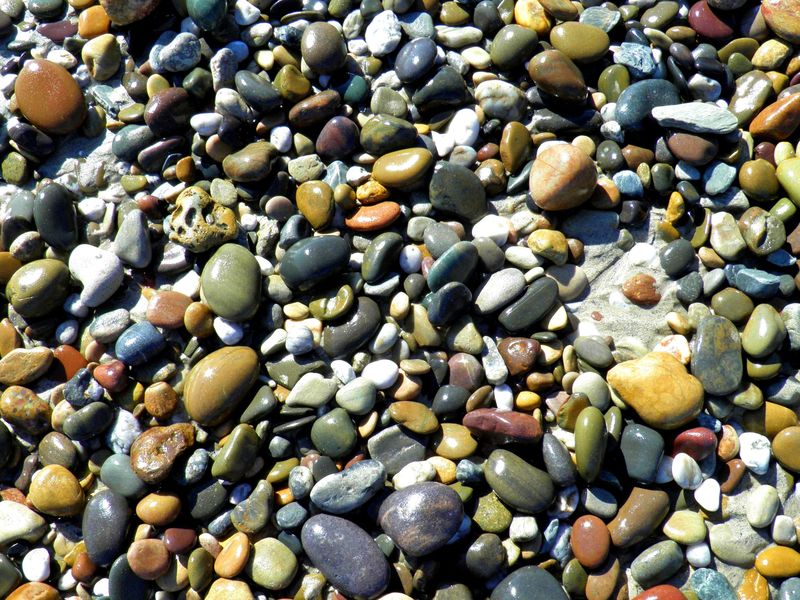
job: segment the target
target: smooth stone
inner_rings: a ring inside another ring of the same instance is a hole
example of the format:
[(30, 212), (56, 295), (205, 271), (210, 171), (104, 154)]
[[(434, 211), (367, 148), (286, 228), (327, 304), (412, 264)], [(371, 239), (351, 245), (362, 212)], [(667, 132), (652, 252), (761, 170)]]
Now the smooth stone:
[(312, 564), (321, 571), (330, 583), (343, 593), (357, 597), (372, 598), (382, 593), (389, 584), (389, 565), (379, 547), (365, 531), (353, 523), (339, 517), (327, 515), (317, 515), (312, 517), (304, 524), (301, 532), (302, 546)]
[(382, 528), (407, 554), (417, 557), (429, 554), (443, 546), (458, 531), (463, 515), (463, 508), (461, 500), (456, 492), (442, 484), (434, 482), (424, 482), (414, 484), (390, 495), (381, 503), (378, 519)]
[(253, 385), (258, 375), (259, 369), (258, 357), (251, 348), (240, 346), (233, 346), (219, 349), (200, 360), (192, 369), (186, 378), (184, 388), (184, 401), (187, 411), (192, 418), (202, 424), (214, 425), (223, 421), (234, 411)]
[(355, 445), (357, 436), (355, 428), (347, 412), (341, 408), (335, 408), (315, 421), (310, 433), (311, 439), (315, 447), (323, 454), (335, 458), (341, 458), (349, 454)]
[(110, 490), (104, 490), (95, 493), (89, 499), (84, 510), (82, 520), (82, 528), (87, 552), (94, 563), (101, 566), (110, 564), (118, 556), (125, 543), (130, 510), (127, 502), (124, 497)]
[(515, 570), (501, 581), (492, 591), (491, 600), (566, 600), (570, 597), (565, 593), (558, 580), (547, 571), (537, 566), (529, 565)]
[(506, 503), (516, 509), (528, 513), (537, 513), (548, 507), (556, 496), (552, 481), (547, 473), (531, 465), (516, 455), (506, 450), (495, 450), (489, 457), (485, 467), (485, 473), (486, 481), (498, 496)]
[(191, 97), (184, 88), (172, 88), (163, 89), (152, 96), (145, 107), (144, 120), (153, 133), (160, 137), (165, 137), (176, 134), (189, 124), (192, 112)]
[(800, 448), (800, 427), (795, 425), (786, 428), (779, 432), (774, 438), (772, 442), (772, 451), (777, 461), (785, 468), (794, 472), (800, 472), (800, 454), (797, 453)]
[(586, 153), (571, 144), (557, 144), (547, 148), (538, 154), (530, 171), (529, 184), (532, 200), (538, 207), (547, 210), (567, 210), (581, 205), (591, 196), (596, 185), (597, 177), (595, 165)]
[(402, 47), (395, 58), (395, 71), (401, 82), (406, 83), (417, 81), (421, 78), (433, 67), (436, 57), (436, 44), (429, 38), (422, 37), (411, 40)]
[(743, 370), (740, 336), (735, 326), (727, 318), (720, 316), (708, 316), (701, 320), (697, 328), (694, 349), (691, 360), (691, 370), (694, 376), (698, 378), (705, 392), (714, 395), (724, 395), (732, 392), (737, 389), (742, 380)]
[(725, 576), (714, 570), (706, 568), (701, 568), (694, 571), (689, 579), (690, 588), (695, 592), (699, 600), (735, 600), (738, 596)]
[(278, 590), (286, 588), (291, 582), (297, 572), (298, 562), (293, 551), (279, 540), (274, 538), (265, 538), (254, 543), (244, 572), (254, 583), (268, 590)]
[(688, 373), (682, 363), (668, 353), (652, 352), (643, 357), (616, 365), (607, 374), (609, 384), (624, 402), (636, 411), (639, 416), (646, 424), (657, 429), (675, 429), (693, 420), (699, 413), (703, 406), (703, 388), (700, 381)]
[(625, 463), (626, 470), (629, 477), (635, 481), (649, 483), (655, 481), (664, 450), (664, 438), (655, 430), (640, 424), (631, 424), (624, 428), (620, 443), (620, 447)]
[(538, 41), (538, 36), (534, 30), (515, 24), (505, 26), (496, 33), (492, 41), (490, 52), (491, 62), (501, 70), (509, 70), (520, 65), (534, 50)]
[(335, 325), (327, 325), (322, 333), (321, 346), (328, 355), (334, 358), (340, 358), (351, 354), (368, 342), (379, 328), (381, 323), (381, 314), (378, 305), (370, 298), (361, 295), (358, 299), (357, 308), (345, 322)]
[(413, 187), (421, 181), (428, 171), (433, 163), (433, 156), (430, 151), (424, 148), (409, 148), (386, 153), (379, 157), (373, 165), (372, 174), (373, 178), (386, 187), (395, 188)]
[[(62, 251), (73, 249), (78, 239), (78, 233), (74, 203), (74, 195), (63, 186), (54, 182), (51, 182), (41, 187), (35, 197), (33, 204), (33, 217), (38, 231), (44, 241), (57, 250)], [(108, 286), (113, 288), (113, 283)]]
[(0, 543), (6, 545), (21, 540), (33, 543), (40, 539), (47, 529), (47, 523), (41, 516), (24, 504), (9, 500), (0, 500)]
[(360, 143), (364, 150), (376, 156), (381, 156), (385, 154), (414, 146), (418, 133), (411, 123), (403, 119), (384, 114), (377, 115), (368, 121), (363, 127), (360, 134)]
[(312, 502), (325, 512), (333, 514), (343, 514), (353, 511), (367, 502), (379, 491), (383, 488), (386, 477), (386, 471), (383, 465), (376, 460), (367, 459), (359, 462), (342, 471), (328, 475), (317, 482), (312, 489), (310, 497)]
[(477, 291), (474, 303), (477, 314), (487, 315), (503, 308), (518, 298), (525, 288), (526, 283), (524, 276), (520, 270), (515, 268), (507, 268), (492, 274), (481, 286)]
[(258, 308), (261, 291), (261, 273), (258, 263), (249, 250), (236, 244), (224, 244), (218, 248), (203, 268), (200, 280), (202, 293), (208, 305), (215, 314), (232, 321), (243, 321), (253, 316)]
[(528, 287), (523, 295), (500, 313), (498, 320), (502, 326), (510, 332), (517, 332), (528, 328), (538, 321), (552, 308), (558, 297), (558, 285), (553, 279), (544, 277), (536, 280)]
[(452, 246), (439, 257), (429, 270), (427, 282), (431, 291), (436, 292), (447, 284), (452, 282), (467, 283), (478, 264), (478, 251), (475, 245), (470, 242), (458, 242)]
[(523, 413), (490, 408), (480, 408), (467, 413), (462, 420), (463, 425), (479, 436), (501, 444), (510, 443), (535, 443), (542, 439), (542, 429), (537, 420), (529, 415)]
[(129, 456), (124, 454), (113, 454), (104, 461), (100, 471), (100, 478), (104, 484), (117, 493), (131, 499), (143, 496), (147, 491), (146, 485), (136, 474), (131, 467)]
[(369, 283), (375, 283), (388, 273), (394, 266), (394, 264), (403, 246), (403, 238), (399, 234), (392, 232), (387, 232), (378, 235), (370, 244), (364, 254), (362, 262), (361, 273), (365, 281)]
[(347, 54), (345, 43), (339, 30), (329, 23), (323, 22), (317, 22), (309, 25), (303, 33), (301, 41), (301, 53), (303, 58), (312, 70), (321, 74), (328, 74), (336, 72), (344, 64)]
[(786, 327), (778, 312), (770, 304), (759, 304), (753, 310), (741, 335), (742, 348), (751, 358), (763, 358), (780, 348), (787, 334)]
[(486, 193), (477, 176), (467, 168), (448, 162), (441, 161), (435, 165), (429, 186), (429, 200), (435, 209), (451, 214), (468, 221), (475, 221), (486, 213)]
[(161, 351), (166, 344), (164, 337), (151, 323), (145, 321), (129, 326), (117, 339), (114, 346), (114, 351), (118, 359), (129, 366), (137, 366), (147, 362)]
[(70, 73), (62, 66), (48, 60), (39, 59), (26, 61), (15, 82), (14, 91), (20, 111), (31, 124), (49, 134), (63, 135), (71, 133), (80, 127), (86, 115), (86, 105), (82, 91)]
[(581, 63), (592, 63), (603, 57), (609, 49), (610, 40), (606, 32), (598, 27), (584, 23), (570, 21), (555, 26), (550, 33), (550, 42), (556, 49), (561, 51), (574, 61)]
[(673, 128), (694, 133), (728, 134), (738, 129), (738, 123), (735, 116), (727, 110), (710, 103), (693, 102), (686, 104), (665, 105), (654, 107), (651, 111), (651, 115), (662, 127)]
[(586, 481), (591, 483), (598, 477), (604, 461), (607, 441), (607, 433), (605, 421), (602, 413), (596, 407), (590, 406), (583, 409), (578, 416), (574, 427), (576, 464), (579, 475)]
[(798, 28), (800, 25), (800, 18), (796, 2), (789, 0), (768, 0), (762, 5), (761, 13), (769, 29), (784, 39), (792, 43), (800, 43), (800, 36)]
[(186, 11), (199, 28), (205, 31), (212, 31), (222, 24), (226, 11), (226, 3), (222, 0), (187, 0), (186, 5)]
[(554, 49), (541, 52), (532, 58), (528, 67), (528, 72), (538, 88), (558, 99), (570, 102), (583, 102), (587, 98), (588, 92), (583, 75), (576, 65), (563, 52)]
[(346, 240), (340, 237), (324, 236), (303, 239), (292, 245), (286, 252), (280, 264), (282, 278), (288, 287), (305, 291), (321, 282), (342, 272), (348, 264), (350, 255), (350, 247)]
[(251, 425), (238, 424), (229, 435), (225, 444), (213, 460), (211, 471), (212, 476), (231, 482), (236, 482), (243, 477), (256, 457), (260, 443), (260, 439)]
[(633, 577), (642, 587), (647, 588), (663, 582), (676, 573), (683, 566), (684, 558), (683, 551), (675, 541), (667, 540), (655, 544), (651, 546), (636, 557), (631, 565), (631, 573)]
[(266, 178), (271, 172), (273, 159), (279, 154), (277, 150), (270, 142), (261, 141), (248, 144), (243, 148), (225, 157), (222, 163), (224, 174), (235, 182), (248, 183), (260, 181)]
[(645, 539), (657, 528), (668, 513), (670, 508), (668, 495), (663, 490), (650, 490), (634, 486), (624, 504), (620, 508), (616, 516), (608, 524), (609, 531), (614, 545), (619, 548), (627, 548)]
[(596, 516), (585, 515), (578, 518), (575, 522), (571, 531), (570, 543), (573, 553), (582, 566), (588, 569), (597, 569), (606, 561), (611, 545), (610, 535), (604, 522)]
[(409, 463), (424, 460), (425, 456), (425, 437), (405, 431), (400, 426), (394, 425), (383, 430), (368, 439), (367, 448), (371, 458), (380, 462), (384, 465), (388, 476), (393, 476)]
[(69, 270), (63, 262), (53, 259), (40, 259), (28, 263), (16, 270), (9, 280), (6, 286), (6, 298), (18, 313), (24, 317), (33, 318), (45, 316), (60, 308), (69, 291)]

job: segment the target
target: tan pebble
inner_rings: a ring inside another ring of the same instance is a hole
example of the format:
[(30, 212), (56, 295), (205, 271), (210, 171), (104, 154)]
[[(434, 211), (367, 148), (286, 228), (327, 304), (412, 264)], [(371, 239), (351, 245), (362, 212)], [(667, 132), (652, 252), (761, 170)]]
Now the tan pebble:
[(140, 500), (136, 506), (136, 514), (144, 523), (158, 527), (162, 527), (174, 521), (180, 513), (181, 506), (181, 502), (178, 496), (172, 494), (160, 493), (150, 493)]
[(235, 577), (244, 569), (250, 554), (250, 543), (247, 535), (241, 532), (237, 532), (226, 541), (223, 545), (223, 549), (216, 558), (214, 564), (214, 570), (220, 577), (229, 578)]

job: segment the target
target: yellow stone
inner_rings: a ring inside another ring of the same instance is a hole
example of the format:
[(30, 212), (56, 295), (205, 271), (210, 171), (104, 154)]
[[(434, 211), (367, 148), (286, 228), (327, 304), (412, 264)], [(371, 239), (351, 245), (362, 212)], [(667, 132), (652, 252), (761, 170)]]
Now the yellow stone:
[(80, 513), (83, 507), (85, 498), (84, 493), (76, 477), (67, 468), (53, 463), (34, 473), (28, 494), (28, 499), (37, 511), (49, 515), (58, 517), (73, 516)]
[(433, 443), (434, 449), (437, 455), (453, 460), (459, 460), (467, 457), (473, 454), (477, 449), (477, 439), (476, 441), (467, 427), (456, 423), (442, 423), (441, 430), (436, 436)]
[(538, 0), (519, 0), (514, 7), (514, 17), (516, 24), (534, 30), (542, 38), (548, 34), (552, 26), (552, 21)]
[(515, 400), (515, 407), (524, 411), (530, 411), (540, 407), (541, 405), (541, 396), (535, 392), (527, 391), (522, 391), (517, 396)]
[(607, 379), (613, 390), (626, 405), (633, 409), (647, 425), (660, 429), (675, 429), (693, 420), (702, 411), (704, 395), (701, 382), (689, 373), (681, 362), (669, 354), (661, 352), (652, 352), (639, 359), (624, 362), (615, 366), (608, 372)]
[(738, 600), (769, 600), (770, 596), (768, 581), (755, 569), (748, 569), (744, 574), (742, 581), (737, 590)]
[(755, 567), (760, 574), (765, 577), (777, 577), (784, 578), (800, 575), (800, 553), (791, 548), (782, 546), (772, 546), (762, 551), (756, 556)]
[(663, 529), (664, 534), (672, 540), (684, 545), (696, 544), (703, 541), (706, 537), (707, 529), (704, 521), (699, 513), (689, 510), (680, 510), (674, 512), (664, 524)]

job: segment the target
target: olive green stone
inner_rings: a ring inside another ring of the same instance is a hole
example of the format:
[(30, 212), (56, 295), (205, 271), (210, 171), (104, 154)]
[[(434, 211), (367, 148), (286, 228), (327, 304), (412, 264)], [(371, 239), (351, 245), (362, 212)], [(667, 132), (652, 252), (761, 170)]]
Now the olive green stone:
[(559, 427), (568, 431), (574, 431), (575, 426), (579, 415), (586, 408), (590, 406), (589, 398), (586, 394), (580, 393), (573, 393), (568, 398), (559, 408), (556, 415), (556, 419)]
[(609, 436), (618, 442), (620, 441), (622, 434), (624, 422), (620, 408), (616, 406), (613, 406), (608, 409), (604, 415), (604, 419), (606, 424), (606, 429)]
[(386, 232), (377, 236), (369, 245), (364, 253), (361, 270), (362, 276), (367, 283), (374, 283), (396, 267), (397, 258), (403, 246), (403, 239), (401, 235), (393, 232)]
[(751, 358), (762, 358), (776, 351), (781, 345), (787, 334), (786, 326), (777, 310), (769, 304), (759, 304), (752, 312), (741, 335), (742, 347)]
[(146, 176), (140, 175), (123, 175), (120, 180), (120, 183), (125, 191), (130, 194), (134, 194), (145, 189), (148, 185)]
[(753, 38), (743, 37), (741, 38), (736, 38), (718, 50), (718, 57), (720, 61), (724, 63), (728, 61), (733, 53), (740, 53), (749, 59), (751, 59), (761, 44)]
[(473, 516), (473, 521), (485, 532), (499, 534), (506, 531), (511, 524), (512, 516), (511, 512), (506, 508), (494, 492), (491, 492), (479, 498), (477, 504), (475, 512)]
[(129, 499), (134, 499), (142, 496), (147, 493), (147, 486), (136, 474), (133, 470), (129, 456), (124, 454), (113, 454), (104, 461), (100, 473), (100, 478), (104, 485)]
[(47, 316), (60, 309), (70, 289), (70, 274), (68, 268), (63, 262), (52, 259), (41, 259), (27, 263), (14, 272), (6, 287), (6, 297), (17, 312), (24, 317), (34, 318)]
[(753, 311), (754, 305), (751, 299), (741, 291), (734, 288), (725, 288), (712, 296), (711, 303), (711, 307), (717, 315), (725, 317), (734, 322), (738, 322), (748, 318)]
[(298, 102), (309, 95), (311, 91), (311, 83), (302, 73), (298, 68), (289, 64), (282, 67), (275, 77), (273, 84), (275, 88), (284, 99), (293, 104)]
[(352, 288), (349, 285), (345, 284), (340, 287), (329, 290), (322, 296), (314, 298), (309, 304), (309, 310), (314, 317), (322, 321), (328, 321), (336, 319), (343, 315), (353, 306), (355, 299), (355, 295)]
[(633, 577), (642, 587), (647, 588), (663, 582), (677, 572), (683, 564), (684, 560), (683, 552), (678, 544), (670, 539), (655, 544), (643, 551), (631, 564), (631, 573)]
[(268, 176), (271, 171), (272, 161), (278, 154), (277, 149), (268, 142), (261, 141), (251, 143), (240, 150), (225, 157), (222, 163), (223, 170), (232, 181), (245, 183), (260, 181)]
[(14, 185), (22, 185), (26, 183), (30, 177), (30, 169), (27, 159), (21, 154), (13, 151), (8, 153), (0, 166), (0, 171), (4, 180), (8, 183)]
[(603, 413), (595, 407), (591, 406), (581, 411), (575, 424), (575, 446), (576, 464), (578, 472), (584, 480), (590, 483), (597, 478), (602, 468), (605, 455), (607, 440), (607, 432)]
[(465, 25), (470, 19), (470, 13), (466, 12), (456, 1), (443, 2), (440, 13), (439, 18), (444, 25), (453, 26)]
[[(63, 433), (53, 431), (45, 435), (39, 443), (38, 450), (40, 463), (44, 466), (52, 464), (57, 464), (71, 470), (76, 464), (78, 458), (77, 449), (70, 439), (66, 437)], [(7, 429), (4, 427), (0, 429), (0, 438), (4, 437), (7, 433)]]
[(796, 205), (800, 206), (800, 157), (785, 159), (779, 163), (776, 172), (778, 180), (783, 187), (789, 197)]
[(185, 76), (182, 82), (182, 87), (192, 96), (197, 99), (204, 99), (213, 89), (213, 77), (210, 71), (199, 67), (196, 67)]
[(411, 312), (406, 321), (405, 329), (411, 331), (413, 338), (419, 346), (425, 347), (438, 346), (442, 344), (442, 337), (440, 332), (433, 327), (428, 318), (427, 310), (421, 304), (413, 304), (411, 308)]
[(577, 559), (573, 558), (566, 565), (562, 573), (562, 584), (571, 598), (580, 597), (584, 596), (585, 591), (588, 580), (588, 574), (584, 568)]
[(210, 584), (214, 576), (214, 556), (204, 549), (200, 547), (195, 549), (190, 555), (187, 564), (187, 568), (189, 583), (192, 589), (197, 590), (202, 590)]
[(749, 411), (754, 411), (761, 407), (764, 403), (764, 398), (763, 393), (759, 387), (752, 383), (750, 383), (745, 389), (735, 395), (732, 400), (733, 404)]
[(455, 244), (448, 249), (434, 263), (428, 272), (428, 285), (431, 291), (435, 292), (448, 283), (453, 282), (466, 283), (478, 265), (478, 251), (475, 245), (470, 242), (463, 241)]
[(764, 159), (755, 159), (757, 160), (748, 161), (743, 164), (740, 170), (738, 180), (742, 189), (749, 197), (761, 200), (766, 201), (776, 196), (780, 190), (780, 186), (776, 176), (776, 171), (774, 166)]
[(779, 373), (783, 363), (778, 353), (774, 353), (763, 358), (756, 360), (746, 359), (745, 366), (747, 374), (751, 379), (758, 380), (764, 380), (773, 378)]
[(622, 65), (610, 65), (603, 70), (600, 75), (598, 81), (598, 90), (604, 94), (608, 102), (616, 102), (620, 95), (630, 84), (630, 72)]
[(493, 451), (486, 462), (484, 467), (485, 479), (492, 489), (504, 503), (520, 511), (528, 513), (537, 513), (547, 508), (552, 502), (555, 496), (555, 491), (552, 480), (546, 472), (533, 466), (512, 452), (498, 449)]
[(364, 150), (376, 156), (381, 156), (390, 152), (414, 146), (417, 136), (417, 131), (411, 123), (403, 119), (386, 114), (379, 114), (368, 121), (361, 130), (360, 137), (360, 142)]
[(369, 341), (380, 326), (383, 320), (378, 305), (371, 299), (364, 296), (359, 296), (355, 311), (351, 311), (351, 315), (345, 322), (335, 325), (327, 325), (323, 332), (321, 343), (323, 350), (330, 356), (336, 358), (347, 356), (351, 354)]
[(795, 216), (798, 207), (790, 200), (784, 197), (777, 201), (770, 210), (770, 213), (785, 223)]
[(246, 248), (230, 242), (219, 247), (203, 268), (200, 280), (203, 297), (211, 310), (220, 317), (234, 321), (241, 321), (251, 318), (258, 309), (261, 293), (261, 270), (253, 254)]
[(641, 23), (647, 27), (658, 29), (662, 29), (672, 21), (678, 13), (679, 7), (679, 3), (672, 0), (665, 0), (657, 3), (643, 13), (640, 19)]
[(482, 351), (484, 347), (484, 340), (473, 321), (468, 314), (458, 318), (448, 330), (446, 340), (448, 348), (456, 352), (463, 352), (474, 355), (479, 355)]
[(684, 545), (688, 545), (702, 542), (706, 538), (707, 530), (703, 517), (698, 513), (691, 510), (678, 510), (673, 513), (663, 525), (663, 531), (665, 535), (676, 542)]
[(714, 395), (724, 395), (732, 392), (737, 389), (742, 379), (743, 370), (740, 337), (735, 325), (729, 320), (722, 316), (709, 316), (702, 319), (698, 325), (694, 341), (694, 349), (691, 360), (691, 373), (699, 379), (706, 393)]
[(267, 480), (261, 480), (247, 499), (235, 506), (231, 513), (231, 521), (234, 527), (239, 531), (250, 534), (259, 532), (267, 525), (272, 514), (274, 494), (273, 486)]
[(384, 114), (403, 119), (407, 115), (408, 109), (407, 102), (400, 93), (385, 86), (379, 88), (374, 92), (370, 101), (370, 109), (373, 114)]
[(752, 253), (758, 256), (766, 256), (781, 248), (786, 240), (786, 231), (782, 221), (765, 210), (759, 207), (751, 207), (739, 218), (739, 227), (746, 244)]
[(534, 30), (515, 24), (511, 24), (504, 27), (497, 32), (493, 39), (490, 51), (490, 57), (493, 63), (501, 70), (507, 70), (520, 65), (530, 57), (538, 42), (538, 36)]
[(610, 44), (609, 36), (599, 27), (577, 22), (566, 22), (553, 27), (550, 33), (550, 41), (552, 45), (573, 60), (580, 63), (589, 63), (597, 61), (605, 55), (609, 48)]
[(265, 538), (255, 543), (252, 548), (245, 572), (249, 578), (258, 585), (269, 590), (279, 590), (287, 587), (297, 573), (298, 563), (296, 556), (289, 548), (277, 539), (273, 538)]
[(334, 216), (335, 206), (333, 195), (333, 191), (328, 184), (322, 181), (308, 181), (301, 184), (298, 188), (296, 194), (296, 202), (298, 209), (310, 224), (313, 229), (318, 230), (326, 228), (331, 222)]
[(21, 580), (21, 575), (11, 560), (7, 558), (4, 554), (0, 554), (0, 596), (4, 597), (10, 592), (17, 587)]
[(241, 424), (235, 427), (229, 436), (225, 444), (213, 460), (211, 472), (213, 476), (226, 481), (235, 482), (242, 478), (251, 467), (258, 454), (260, 439), (251, 425)]
[(738, 52), (734, 52), (729, 58), (727, 62), (727, 66), (733, 73), (734, 77), (738, 77), (750, 72), (753, 68), (751, 61), (745, 56)]
[(336, 393), (335, 400), (337, 404), (349, 413), (357, 415), (363, 415), (368, 413), (374, 407), (377, 394), (377, 389), (374, 383), (370, 380), (363, 377), (358, 377), (339, 389)]
[(341, 458), (348, 455), (355, 445), (357, 436), (355, 428), (346, 410), (342, 408), (335, 408), (315, 421), (311, 429), (310, 437), (314, 445), (320, 453), (335, 458)]

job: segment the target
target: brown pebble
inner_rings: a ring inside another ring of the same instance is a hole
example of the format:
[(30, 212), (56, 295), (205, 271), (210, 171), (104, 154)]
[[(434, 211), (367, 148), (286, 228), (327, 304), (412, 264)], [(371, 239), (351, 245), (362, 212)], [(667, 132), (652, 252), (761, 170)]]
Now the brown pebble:
[(610, 535), (604, 522), (594, 515), (584, 515), (577, 519), (573, 526), (570, 542), (573, 553), (581, 565), (589, 569), (595, 569), (601, 566), (606, 559), (610, 548)]
[(236, 577), (244, 568), (247, 563), (250, 553), (250, 543), (246, 534), (242, 532), (237, 532), (229, 538), (228, 542), (216, 558), (214, 565), (214, 570), (220, 577), (229, 578)]
[(184, 316), (184, 324), (189, 334), (199, 338), (203, 338), (208, 337), (214, 333), (213, 324), (213, 320), (214, 316), (211, 310), (205, 304), (198, 302), (194, 302), (187, 307)]
[(345, 219), (345, 224), (349, 229), (362, 232), (378, 231), (386, 228), (398, 218), (401, 214), (400, 205), (392, 201), (385, 201), (373, 205), (361, 207), (349, 217)]
[(127, 559), (131, 569), (136, 575), (142, 579), (149, 581), (153, 581), (168, 571), (170, 564), (170, 555), (163, 541), (158, 539), (141, 539), (132, 542), (127, 552)]
[(609, 600), (612, 596), (616, 588), (620, 573), (620, 565), (619, 560), (615, 557), (611, 557), (600, 570), (593, 572), (589, 575), (585, 591), (587, 600)]
[(723, 494), (732, 494), (740, 483), (747, 469), (745, 464), (741, 459), (735, 458), (727, 462), (721, 467), (718, 479), (720, 482), (720, 489)]
[(80, 127), (86, 114), (86, 105), (82, 91), (73, 77), (64, 67), (47, 60), (40, 59), (27, 61), (17, 77), (15, 84), (15, 95), (19, 109), (28, 121), (46, 133), (61, 135), (71, 133)]
[(53, 355), (54, 361), (51, 367), (51, 375), (57, 367), (59, 370), (59, 376), (63, 371), (63, 381), (71, 379), (81, 368), (85, 368), (89, 363), (80, 353), (77, 349), (69, 345), (60, 345), (53, 350)]
[(661, 296), (656, 287), (656, 279), (650, 275), (641, 273), (631, 277), (622, 284), (622, 293), (633, 303), (648, 306), (652, 306), (660, 302)]
[(184, 326), (184, 317), (188, 308), (192, 303), (192, 299), (184, 294), (173, 291), (159, 291), (152, 296), (148, 302), (146, 313), (147, 320), (155, 326), (170, 329), (176, 329)]
[(85, 583), (89, 583), (92, 579), (97, 569), (97, 565), (92, 561), (87, 552), (84, 551), (77, 554), (71, 568), (72, 576), (78, 581)]
[(31, 582), (23, 584), (14, 590), (11, 594), (6, 597), (6, 600), (60, 600), (61, 597), (57, 589), (45, 583), (35, 582)]
[(194, 429), (189, 423), (179, 423), (163, 427), (152, 427), (143, 432), (133, 443), (130, 450), (131, 466), (136, 475), (146, 483), (151, 484), (159, 483), (167, 477), (177, 456), (194, 444)]
[(174, 554), (185, 554), (189, 549), (193, 548), (197, 540), (197, 535), (193, 529), (183, 528), (167, 528), (164, 533), (163, 539), (166, 546), (169, 551)]
[(179, 515), (181, 508), (181, 502), (177, 495), (162, 493), (150, 493), (140, 500), (136, 506), (136, 514), (144, 523), (158, 527), (162, 527), (174, 521)]
[(144, 404), (149, 414), (158, 419), (163, 419), (169, 417), (177, 407), (178, 399), (176, 392), (167, 382), (162, 381), (152, 384), (145, 389), (144, 396)]
[(126, 365), (116, 358), (108, 363), (96, 366), (92, 373), (96, 381), (110, 392), (118, 392), (124, 390), (128, 385), (127, 369)]

